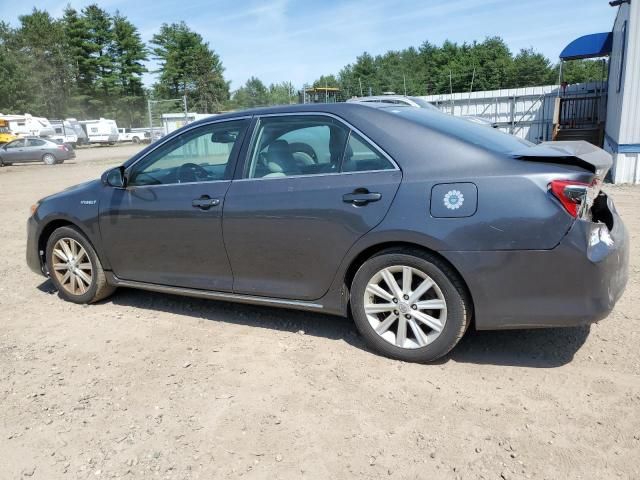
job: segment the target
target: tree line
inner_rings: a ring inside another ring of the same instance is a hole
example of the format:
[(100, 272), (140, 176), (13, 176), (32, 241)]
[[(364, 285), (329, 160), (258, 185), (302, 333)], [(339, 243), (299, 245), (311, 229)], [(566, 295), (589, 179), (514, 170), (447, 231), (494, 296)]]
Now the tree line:
[[(339, 87), (344, 98), (373, 94), (378, 95), (388, 92), (411, 95), (427, 95), (512, 88), (553, 84), (557, 84), (559, 77), (559, 64), (553, 64), (548, 58), (532, 49), (524, 49), (514, 55), (500, 37), (490, 37), (481, 42), (458, 44), (447, 40), (440, 46), (425, 42), (417, 48), (411, 47), (397, 51), (389, 51), (381, 55), (373, 56), (366, 52), (356, 58), (355, 62), (347, 65), (336, 74), (323, 75), (313, 83), (313, 87)], [(563, 67), (563, 80), (569, 83), (576, 83), (606, 79), (606, 71), (601, 62), (585, 60), (566, 62)]]
[[(147, 45), (143, 42), (138, 28), (118, 11), (112, 14), (95, 4), (77, 10), (68, 5), (60, 18), (54, 18), (45, 10), (34, 9), (30, 14), (20, 16), (16, 28), (0, 20), (0, 113), (29, 113), (50, 118), (76, 117), (81, 119), (102, 117), (115, 118), (120, 126), (138, 126), (146, 124), (146, 99), (157, 100), (156, 112), (180, 109), (182, 97), (186, 96), (189, 110), (205, 113), (264, 105), (298, 103), (298, 93), (290, 81), (266, 85), (257, 77), (250, 77), (243, 86), (232, 92), (220, 57), (199, 34), (182, 22), (161, 25)], [(365, 52), (335, 74), (322, 75), (312, 85), (341, 88), (343, 98), (388, 92), (422, 95), (530, 86), (557, 83), (559, 67), (541, 54), (529, 49), (513, 55), (502, 39), (495, 37), (479, 42), (458, 44), (448, 41), (439, 46), (426, 42), (419, 46), (373, 56)], [(568, 62), (563, 69), (564, 80), (571, 83), (602, 79), (602, 64), (591, 61)], [(144, 74), (154, 75), (157, 81), (149, 88), (144, 87)], [(154, 60), (158, 70), (149, 71), (149, 60)]]

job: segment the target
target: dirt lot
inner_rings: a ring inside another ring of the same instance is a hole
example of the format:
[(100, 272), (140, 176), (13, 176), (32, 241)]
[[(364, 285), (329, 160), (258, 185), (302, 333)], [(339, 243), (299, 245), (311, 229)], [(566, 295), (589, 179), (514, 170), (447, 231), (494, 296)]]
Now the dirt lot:
[(640, 214), (640, 188), (609, 187), (632, 236), (631, 278), (625, 295), (610, 318), (589, 328), (535, 331), (468, 333), (456, 350), (438, 364), (423, 366), (389, 360), (366, 351), (352, 324), (341, 318), (123, 290), (99, 305), (78, 306), (59, 300), (48, 281), (30, 272), (24, 262), (25, 224), (30, 205), (41, 197), (100, 174), (137, 150), (137, 146), (80, 150), (75, 161), (56, 166), (20, 165), (0, 169), (0, 478), (168, 478), (172, 479), (257, 478), (337, 479), (342, 478), (484, 478), (488, 479), (545, 478), (640, 478)]

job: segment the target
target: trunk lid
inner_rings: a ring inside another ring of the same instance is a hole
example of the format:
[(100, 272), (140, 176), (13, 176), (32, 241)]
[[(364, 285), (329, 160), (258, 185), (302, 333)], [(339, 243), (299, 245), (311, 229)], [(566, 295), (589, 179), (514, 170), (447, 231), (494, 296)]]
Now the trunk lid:
[(604, 150), (596, 146), (585, 141), (549, 141), (514, 151), (509, 154), (513, 157), (527, 161), (535, 161), (539, 162), (575, 165), (586, 169), (594, 173), (598, 180), (602, 181), (612, 165), (612, 158), (610, 154)]

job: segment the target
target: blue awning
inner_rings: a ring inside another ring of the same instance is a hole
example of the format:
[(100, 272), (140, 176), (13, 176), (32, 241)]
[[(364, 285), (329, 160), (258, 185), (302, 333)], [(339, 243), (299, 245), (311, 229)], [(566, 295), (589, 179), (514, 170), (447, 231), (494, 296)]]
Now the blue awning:
[(570, 60), (601, 57), (607, 56), (611, 53), (613, 36), (611, 32), (598, 33), (583, 36), (574, 40), (567, 45), (560, 54), (560, 60)]

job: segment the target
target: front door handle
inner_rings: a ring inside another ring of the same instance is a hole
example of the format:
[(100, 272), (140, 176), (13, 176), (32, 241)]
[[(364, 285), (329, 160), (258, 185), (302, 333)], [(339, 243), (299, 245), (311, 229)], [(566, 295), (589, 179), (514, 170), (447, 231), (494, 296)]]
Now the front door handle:
[(343, 195), (343, 201), (347, 203), (351, 203), (356, 206), (362, 206), (366, 205), (371, 202), (379, 201), (382, 197), (381, 193), (371, 192), (367, 190), (361, 190), (359, 189), (351, 193)]
[(199, 198), (192, 201), (192, 206), (195, 208), (199, 208), (204, 210), (208, 210), (209, 208), (217, 206), (220, 204), (220, 200), (216, 198), (212, 198), (206, 195)]

